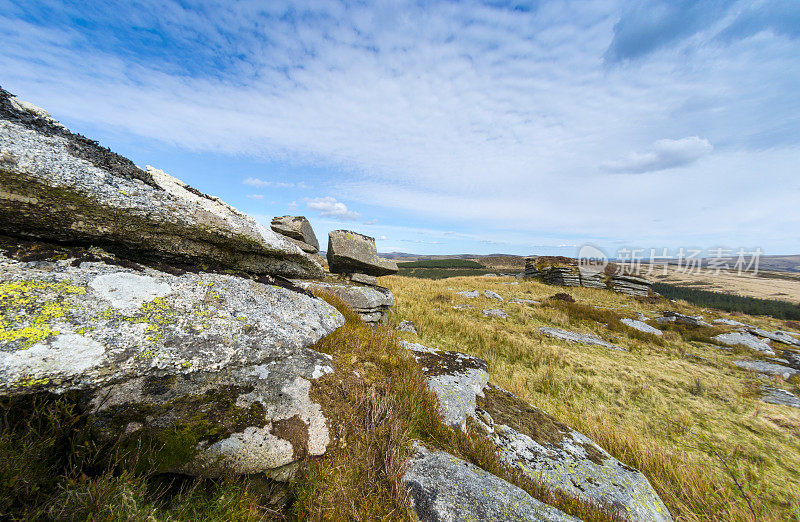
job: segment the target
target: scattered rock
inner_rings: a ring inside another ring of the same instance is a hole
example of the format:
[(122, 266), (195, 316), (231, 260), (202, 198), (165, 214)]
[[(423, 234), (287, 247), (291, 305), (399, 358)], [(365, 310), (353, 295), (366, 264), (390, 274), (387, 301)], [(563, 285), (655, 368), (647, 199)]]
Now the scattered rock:
[(483, 293), (486, 298), (495, 299), (493, 300), (503, 301), (503, 298), (498, 294), (494, 292), (489, 290), (485, 290)]
[(319, 250), (319, 244), (309, 220), (303, 216), (282, 216), (273, 218), (271, 224), (271, 229), (278, 233), (293, 239), (302, 250), (309, 253), (316, 254)]
[(499, 275), (495, 273), (486, 273), (488, 274), (483, 274), (483, 277), (499, 277)]
[(669, 323), (676, 322), (676, 318), (671, 316), (663, 316), (655, 319), (656, 322), (660, 324), (664, 324)]
[(341, 299), (360, 315), (363, 321), (369, 323), (378, 323), (384, 321), (388, 311), (393, 305), (393, 294), (389, 289), (378, 286), (370, 286), (354, 285), (347, 282), (331, 281), (299, 281), (294, 281), (299, 287), (332, 293)]
[(505, 282), (501, 284), (511, 286), (515, 285), (519, 285), (519, 282), (515, 282), (517, 281), (513, 282)]
[(770, 346), (759, 338), (746, 332), (730, 332), (717, 335), (712, 338), (713, 339), (729, 346), (736, 346), (738, 345), (746, 347), (768, 355), (775, 355), (775, 353)]
[(763, 394), (761, 400), (764, 402), (772, 404), (788, 406), (796, 408), (800, 408), (800, 398), (790, 392), (777, 388), (765, 386), (763, 389)]
[(658, 336), (662, 336), (664, 332), (647, 324), (641, 321), (627, 318), (623, 318), (619, 320), (627, 326), (642, 332), (652, 334)]
[(776, 332), (771, 332), (764, 330), (760, 328), (750, 328), (749, 332), (755, 335), (766, 338), (771, 340), (780, 342), (787, 345), (796, 346), (800, 346), (800, 340), (797, 339), (780, 331)]
[(400, 341), (404, 346), (411, 350), (419, 363), (428, 382), (428, 387), (437, 397), (446, 424), (466, 429), (466, 416), (474, 416), (476, 407), (476, 396), (481, 394), (488, 381), (488, 366), (485, 361), (469, 355), (457, 352), (432, 350), (421, 345)]
[(0, 171), (0, 232), (19, 237), (89, 246), (96, 245), (120, 256), (142, 260), (157, 260), (170, 263), (293, 277), (321, 277), (323, 273), (320, 265), (288, 239), (276, 233), (213, 196), (206, 195), (157, 169), (140, 170), (129, 160), (100, 147), (97, 143), (72, 133), (36, 111), (24, 110), (11, 101), (8, 92), (0, 90), (0, 142), (14, 161), (4, 162)]
[(738, 321), (733, 320), (724, 318), (719, 318), (712, 321), (715, 323), (731, 326), (749, 327), (749, 326), (745, 324)]
[(523, 490), (475, 466), (442, 451), (429, 450), (417, 443), (402, 481), (408, 489), (413, 511), (421, 522), (509, 521), (514, 520), (565, 522), (578, 520), (533, 498)]
[(455, 305), (451, 308), (458, 310), (472, 309), (476, 307), (473, 306), (468, 304), (457, 304), (459, 305)]
[(404, 320), (397, 325), (396, 329), (400, 331), (409, 332), (414, 334), (418, 333), (415, 325), (412, 321)]
[(327, 252), (327, 257), (331, 273), (361, 273), (374, 276), (381, 276), (395, 274), (399, 269), (394, 261), (378, 257), (374, 238), (346, 230), (337, 230), (329, 233), (329, 238)]
[(710, 324), (702, 320), (704, 316), (690, 316), (682, 314), (672, 311), (665, 311), (663, 313), (665, 317), (672, 317), (675, 321), (692, 326), (711, 326)]
[(513, 298), (512, 298), (507, 301), (510, 303), (520, 304), (533, 305), (539, 305), (540, 303), (539, 301), (527, 299)]
[(482, 314), (486, 317), (494, 317), (507, 318), (509, 317), (507, 313), (501, 309), (483, 309)]
[(591, 334), (585, 334), (549, 327), (540, 327), (539, 331), (547, 336), (565, 340), (571, 342), (596, 345), (619, 351), (628, 351), (613, 344), (607, 342)]
[(640, 321), (644, 322), (650, 319), (647, 316), (640, 312), (637, 312), (637, 319)]
[(782, 355), (786, 362), (789, 366), (795, 369), (800, 370), (800, 352), (792, 350), (784, 350)]
[(460, 291), (455, 293), (465, 298), (475, 298), (479, 297), (479, 295), (478, 291)]
[(786, 380), (797, 374), (800, 374), (800, 370), (778, 364), (755, 360), (742, 360), (740, 361), (733, 361), (735, 365), (741, 368), (767, 375), (772, 375), (779, 376)]

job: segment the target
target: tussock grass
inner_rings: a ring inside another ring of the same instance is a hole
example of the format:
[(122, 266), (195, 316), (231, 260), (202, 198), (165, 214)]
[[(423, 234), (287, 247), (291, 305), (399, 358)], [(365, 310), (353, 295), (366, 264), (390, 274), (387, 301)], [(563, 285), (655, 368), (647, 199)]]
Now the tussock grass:
[[(637, 312), (656, 318), (668, 309), (689, 315), (704, 315), (706, 320), (729, 316), (721, 312), (700, 310), (684, 301), (644, 302), (605, 290), (569, 288), (575, 304), (545, 301), (555, 288), (531, 280), (515, 285), (502, 285), (512, 279), (475, 277), (428, 281), (392, 276), (381, 280), (395, 292), (395, 320), (413, 320), (420, 334), (401, 333), (404, 338), (432, 346), (466, 352), (488, 360), (491, 381), (550, 413), (560, 421), (586, 434), (624, 463), (643, 471), (677, 520), (694, 521), (727, 520), (800, 520), (800, 504), (796, 493), (800, 487), (800, 411), (759, 402), (761, 383), (792, 390), (790, 384), (778, 379), (760, 380), (755, 374), (735, 368), (731, 362), (744, 356), (757, 359), (758, 355), (742, 349), (725, 350), (708, 343), (711, 331), (667, 326), (663, 338), (657, 340), (626, 327), (615, 326), (620, 317), (635, 317)], [(597, 335), (630, 351), (625, 353), (546, 338), (537, 331), (540, 326), (555, 326)], [(491, 289), (507, 299), (515, 297), (542, 301), (542, 306), (500, 303), (510, 319), (484, 318), (479, 309), (498, 307), (498, 302), (482, 298), (462, 300), (455, 291)], [(776, 319), (737, 315), (738, 320), (766, 328), (782, 328)], [(449, 296), (452, 304), (469, 303), (477, 308), (466, 311), (431, 303), (432, 296)]]

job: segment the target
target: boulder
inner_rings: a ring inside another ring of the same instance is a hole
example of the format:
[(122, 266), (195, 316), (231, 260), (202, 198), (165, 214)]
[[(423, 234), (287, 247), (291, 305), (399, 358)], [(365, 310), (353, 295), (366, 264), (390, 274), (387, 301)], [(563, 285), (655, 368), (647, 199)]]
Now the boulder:
[(303, 251), (314, 254), (319, 251), (319, 244), (309, 220), (303, 216), (282, 216), (273, 218), (271, 222), (271, 229), (276, 232), (292, 239), (296, 241), (298, 245)]
[(483, 293), (486, 298), (492, 299), (500, 301), (503, 301), (503, 298), (498, 294), (494, 292), (489, 290), (485, 290)]
[(784, 332), (770, 332), (760, 328), (750, 328), (749, 332), (755, 335), (762, 337), (788, 345), (793, 346), (800, 346), (800, 341), (792, 336)]
[(652, 282), (644, 278), (622, 273), (614, 273), (614, 269), (619, 270), (616, 265), (590, 264), (580, 264), (577, 259), (560, 256), (541, 256), (527, 258), (524, 276), (541, 278), (544, 283), (554, 285), (603, 289), (607, 289), (635, 296), (648, 296), (652, 294)]
[(418, 520), (422, 522), (517, 521), (577, 522), (577, 519), (535, 499), (523, 490), (475, 466), (442, 451), (430, 450), (417, 443), (402, 480), (408, 490), (412, 508)]
[(332, 293), (341, 299), (360, 315), (363, 321), (369, 323), (376, 323), (383, 322), (389, 309), (393, 306), (393, 294), (389, 289), (378, 286), (366, 286), (353, 284), (343, 281), (307, 281), (297, 280), (293, 282), (302, 288), (313, 290)]
[(462, 297), (467, 298), (476, 298), (480, 295), (478, 291), (458, 291), (460, 292), (456, 292), (456, 294)]
[(795, 369), (800, 370), (800, 352), (792, 350), (784, 350), (782, 355), (788, 365)]
[(724, 318), (717, 318), (719, 319), (714, 319), (714, 323), (730, 326), (750, 327), (749, 326), (745, 324), (738, 321), (733, 320)]
[(717, 335), (711, 338), (728, 346), (743, 346), (767, 355), (775, 355), (775, 353), (769, 345), (761, 340), (760, 338), (745, 332), (730, 332)]
[(331, 273), (361, 273), (374, 276), (381, 276), (393, 274), (398, 271), (397, 264), (393, 261), (378, 257), (374, 238), (346, 230), (337, 230), (329, 233), (327, 257)]
[(443, 417), (444, 422), (451, 426), (466, 429), (466, 420), (468, 416), (474, 416), (476, 407), (476, 397), (481, 394), (488, 381), (488, 365), (482, 359), (454, 351), (442, 351), (431, 349), (419, 344), (401, 341), (401, 344), (410, 350), (420, 365), (428, 383), (428, 387), (437, 397)]
[(477, 417), (483, 424), (483, 428), (498, 447), (501, 457), (513, 467), (521, 469), (528, 477), (569, 495), (599, 505), (612, 507), (631, 520), (667, 522), (672, 520), (668, 510), (642, 473), (618, 461), (586, 436), (560, 423), (550, 416), (502, 389), (490, 384), (477, 399), (478, 410)]
[(353, 282), (370, 285), (377, 286), (377, 277), (364, 274), (356, 273), (351, 274), (347, 274), (346, 277), (349, 280)]
[(652, 334), (658, 336), (662, 336), (663, 332), (660, 330), (649, 325), (642, 321), (628, 318), (623, 318), (619, 321), (627, 326), (642, 332)]
[(779, 364), (757, 360), (742, 360), (738, 361), (733, 361), (735, 365), (741, 368), (763, 374), (768, 375), (779, 376), (786, 380), (788, 380), (795, 375), (800, 374), (800, 370)]
[(407, 332), (417, 334), (417, 330), (415, 325), (412, 321), (404, 320), (397, 324), (399, 325), (395, 328), (399, 331)]
[(663, 313), (664, 317), (670, 318), (674, 318), (674, 321), (685, 324), (691, 326), (712, 326), (703, 320), (703, 316), (690, 316), (682, 314), (672, 311), (664, 311)]
[(129, 262), (124, 266), (64, 257), (57, 254), (54, 259), (22, 262), (0, 253), (2, 272), (0, 291), (0, 396), (45, 391), (58, 393), (74, 389), (90, 389), (135, 378), (160, 375), (178, 375), (254, 365), (291, 356), (323, 338), (344, 323), (342, 315), (328, 304), (301, 291), (230, 275), (187, 272), (177, 276)]
[(585, 334), (549, 327), (540, 327), (539, 331), (548, 336), (564, 340), (570, 342), (595, 345), (619, 351), (628, 351), (613, 344), (607, 342), (591, 334)]
[(126, 159), (81, 136), (72, 133), (40, 111), (22, 104), (0, 88), (0, 233), (21, 237), (98, 247), (128, 258), (291, 277), (321, 277), (323, 273), (320, 265), (289, 240), (212, 196), (204, 194), (157, 169), (142, 170)]
[(211, 372), (201, 371), (185, 374), (141, 377), (86, 392), (88, 427), (97, 438), (114, 442), (124, 448), (150, 445), (156, 452), (154, 471), (180, 473), (203, 476), (220, 476), (227, 473), (244, 474), (263, 473), (282, 480), (291, 478), (299, 461), (307, 456), (323, 455), (330, 441), (326, 419), (319, 405), (309, 398), (312, 381), (333, 371), (330, 356), (305, 349), (286, 357), (255, 365)]

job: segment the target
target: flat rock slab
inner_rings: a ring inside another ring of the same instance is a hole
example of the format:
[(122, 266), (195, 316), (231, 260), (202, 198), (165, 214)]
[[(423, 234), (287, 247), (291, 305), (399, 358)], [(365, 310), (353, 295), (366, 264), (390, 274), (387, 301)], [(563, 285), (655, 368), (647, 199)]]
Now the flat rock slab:
[(800, 340), (797, 339), (783, 332), (771, 332), (764, 330), (760, 328), (750, 328), (749, 332), (755, 335), (766, 338), (771, 340), (780, 342), (788, 345), (795, 346), (800, 346)]
[(800, 370), (778, 364), (755, 360), (741, 360), (739, 361), (733, 361), (735, 365), (741, 368), (763, 374), (770, 375), (779, 376), (786, 380), (795, 375), (800, 374)]
[(478, 291), (458, 291), (460, 292), (456, 292), (456, 294), (462, 297), (469, 298), (476, 298), (480, 295)]
[(721, 318), (713, 320), (714, 323), (730, 326), (750, 327), (751, 326), (745, 324), (738, 321), (733, 320), (724, 318)]
[(500, 309), (483, 309), (482, 314), (486, 317), (491, 317), (508, 318), (509, 316), (504, 310)]
[(395, 274), (398, 270), (396, 262), (378, 257), (374, 238), (346, 230), (337, 230), (329, 233), (327, 253), (327, 258), (331, 272), (336, 273), (361, 273), (374, 276), (381, 276)]
[(631, 520), (667, 522), (672, 520), (666, 507), (642, 473), (618, 461), (586, 436), (560, 423), (549, 415), (502, 389), (490, 384), (478, 400), (477, 417), (499, 450), (501, 457), (514, 467), (521, 469), (528, 477), (569, 495), (595, 504), (609, 506)]
[(662, 336), (663, 332), (660, 330), (649, 325), (642, 321), (628, 318), (623, 318), (619, 320), (627, 326), (642, 332), (647, 333), (658, 336)]
[(158, 465), (158, 472), (175, 472), (201, 476), (220, 476), (229, 473), (241, 474), (264, 473), (284, 480), (293, 473), (297, 462), (309, 455), (323, 455), (330, 441), (326, 419), (319, 405), (309, 398), (312, 381), (333, 372), (330, 356), (306, 349), (284, 358), (257, 365), (217, 371), (155, 377), (141, 377), (87, 392), (83, 399), (89, 403), (88, 420), (98, 437), (133, 447), (141, 440), (162, 442), (169, 447), (171, 433), (192, 432), (197, 439), (195, 455), (187, 451), (184, 459), (168, 458)]
[(607, 348), (619, 351), (628, 351), (613, 344), (607, 342), (596, 336), (589, 334), (578, 333), (560, 329), (548, 327), (540, 327), (539, 331), (547, 336), (564, 340), (571, 342), (578, 343), (601, 346)]
[(211, 267), (290, 277), (323, 277), (322, 267), (287, 238), (269, 229), (215, 197), (206, 195), (157, 169), (142, 170), (126, 159), (81, 136), (75, 135), (50, 119), (19, 108), (11, 102), (7, 92), (0, 89), (0, 142), (2, 149), (0, 170), (0, 231), (13, 236), (75, 244), (99, 246), (124, 257), (163, 261), (169, 263)]
[(767, 355), (775, 355), (775, 353), (770, 346), (759, 338), (751, 334), (744, 332), (730, 332), (717, 335), (712, 338), (713, 339), (729, 346), (743, 346)]
[(702, 316), (690, 316), (671, 311), (665, 311), (663, 316), (674, 318), (675, 321), (692, 326), (711, 326), (710, 324), (704, 321)]
[(512, 298), (507, 301), (510, 303), (518, 304), (535, 305), (539, 305), (540, 303), (539, 301), (528, 299)]
[(792, 407), (795, 408), (800, 408), (800, 398), (790, 392), (780, 389), (772, 387), (764, 387), (763, 390), (762, 401), (767, 403)]
[(518, 521), (577, 522), (577, 519), (535, 499), (523, 490), (475, 466), (442, 451), (431, 451), (417, 444), (402, 480), (409, 492), (412, 508), (420, 522), (469, 522), (478, 521), (495, 522)]
[(500, 301), (503, 301), (503, 298), (498, 294), (494, 292), (489, 290), (485, 290), (483, 293), (486, 298), (492, 299)]
[(315, 281), (295, 281), (297, 285), (305, 288), (331, 292), (343, 300), (355, 310), (360, 311), (370, 311), (378, 309), (385, 309), (393, 306), (393, 294), (389, 289), (377, 286), (370, 286), (352, 285), (344, 283), (339, 283)]
[(0, 396), (38, 391), (62, 392), (71, 389), (85, 389), (147, 375), (181, 374), (252, 365), (289, 356), (315, 343), (343, 324), (345, 319), (335, 308), (302, 292), (224, 274), (190, 273), (176, 276), (148, 268), (124, 268), (99, 262), (82, 262), (75, 268), (72, 258), (58, 261), (20, 262), (1, 255), (2, 278), (0, 284)]
[(460, 305), (455, 305), (451, 308), (458, 310), (474, 309), (475, 307), (471, 305), (467, 304), (458, 304)]
[(271, 224), (271, 229), (278, 233), (298, 241), (302, 243), (301, 247), (305, 252), (316, 253), (319, 251), (319, 244), (310, 222), (303, 216), (280, 216), (272, 219)]
[(488, 366), (485, 361), (476, 357), (453, 351), (442, 351), (434, 350), (418, 344), (401, 341), (401, 344), (411, 351), (420, 365), (428, 383), (428, 387), (437, 397), (443, 417), (444, 422), (448, 425), (465, 429), (467, 417), (475, 415), (476, 397), (481, 395), (488, 381)]

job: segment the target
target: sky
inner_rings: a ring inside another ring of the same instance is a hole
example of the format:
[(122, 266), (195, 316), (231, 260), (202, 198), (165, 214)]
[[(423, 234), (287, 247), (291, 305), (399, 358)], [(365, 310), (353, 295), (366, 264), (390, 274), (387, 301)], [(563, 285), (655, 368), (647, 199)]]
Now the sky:
[(457, 2), (216, 1), (160, 0), (62, 2), (47, 0), (0, 0), (0, 87), (49, 111), (58, 121), (144, 166), (153, 165), (269, 224), (272, 215), (307, 215), (324, 249), (327, 231), (344, 228), (375, 236), (380, 252), (575, 255), (580, 246), (591, 243), (612, 256), (620, 249), (759, 249), (768, 254), (800, 254), (800, 2), (792, 0)]

